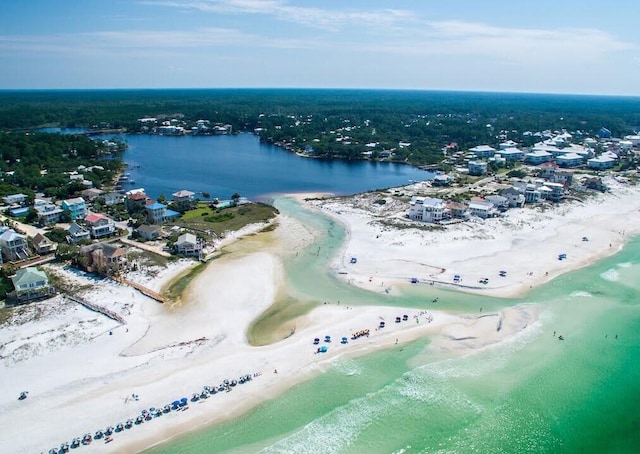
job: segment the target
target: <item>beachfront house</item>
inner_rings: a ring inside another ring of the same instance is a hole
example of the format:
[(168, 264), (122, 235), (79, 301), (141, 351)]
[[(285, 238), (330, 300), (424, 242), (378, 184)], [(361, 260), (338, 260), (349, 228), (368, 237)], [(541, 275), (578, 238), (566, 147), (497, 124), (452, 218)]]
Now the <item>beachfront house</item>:
[(464, 203), (460, 202), (455, 202), (451, 201), (446, 203), (445, 212), (445, 216), (456, 219), (468, 219), (468, 205)]
[(48, 278), (45, 272), (35, 267), (26, 267), (18, 270), (15, 275), (11, 277), (12, 282), (15, 290), (6, 296), (11, 300), (19, 302), (23, 302), (46, 297), (53, 295), (55, 291), (49, 284)]
[(607, 187), (603, 182), (601, 178), (595, 177), (590, 177), (592, 178), (587, 178), (583, 183), (584, 187), (602, 192), (606, 192), (608, 188)]
[(484, 175), (487, 174), (487, 169), (488, 165), (486, 162), (477, 160), (475, 161), (469, 161), (468, 164), (468, 171), (469, 175), (478, 176)]
[(28, 250), (27, 239), (26, 235), (18, 233), (14, 230), (9, 228), (3, 231), (3, 232), (0, 236), (0, 247), (3, 256), (6, 261), (23, 260), (27, 259), (29, 257)]
[(487, 201), (492, 203), (497, 210), (502, 212), (506, 211), (509, 207), (510, 204), (508, 199), (506, 197), (499, 195), (490, 195), (485, 197)]
[(83, 241), (88, 241), (90, 238), (90, 233), (88, 230), (74, 222), (75, 223), (71, 223), (67, 230), (66, 241), (71, 244), (72, 243), (74, 244)]
[(189, 256), (200, 257), (202, 253), (203, 244), (194, 234), (190, 233), (185, 233), (180, 235), (174, 245), (175, 251), (178, 254)]
[(504, 189), (501, 193), (501, 197), (502, 196), (507, 199), (510, 208), (520, 208), (524, 207), (525, 203), (525, 196), (521, 191), (514, 187)]
[(103, 214), (99, 213), (89, 213), (85, 218), (86, 224), (92, 238), (100, 238), (114, 234), (116, 230), (115, 222), (110, 218)]
[(531, 183), (525, 185), (524, 190), (525, 203), (538, 203), (542, 197), (542, 193), (538, 189), (536, 185)]
[(40, 233), (37, 233), (32, 240), (33, 247), (37, 254), (42, 255), (53, 253), (57, 245), (45, 236)]
[(493, 203), (487, 201), (477, 200), (470, 200), (468, 203), (468, 211), (470, 215), (479, 217), (483, 219), (496, 216), (498, 213)]
[(548, 188), (550, 192), (547, 193), (545, 198), (555, 202), (559, 202), (564, 195), (564, 185), (559, 183), (547, 182), (544, 185), (544, 187)]
[(176, 218), (180, 215), (178, 212), (168, 209), (166, 205), (158, 202), (146, 205), (147, 218), (150, 223), (154, 224), (158, 224), (166, 222), (172, 220)]
[(438, 222), (443, 219), (445, 206), (443, 200), (435, 198), (413, 196), (410, 202), (409, 212), (408, 215), (409, 219), (424, 222)]
[(137, 234), (142, 238), (146, 240), (151, 241), (155, 240), (159, 238), (161, 233), (161, 227), (157, 225), (140, 225), (136, 230)]
[(83, 219), (87, 214), (87, 210), (86, 203), (84, 199), (80, 197), (68, 199), (62, 201), (61, 206), (63, 210), (69, 210), (72, 220)]
[(94, 243), (80, 248), (80, 253), (86, 257), (87, 263), (86, 271), (102, 274), (109, 274), (116, 273), (126, 265), (126, 252), (124, 248), (117, 247), (111, 244), (103, 243)]
[(542, 170), (540, 177), (548, 181), (562, 184), (566, 186), (571, 186), (573, 179), (573, 173), (566, 171), (562, 171), (557, 169), (557, 164), (553, 163), (546, 163), (541, 166)]

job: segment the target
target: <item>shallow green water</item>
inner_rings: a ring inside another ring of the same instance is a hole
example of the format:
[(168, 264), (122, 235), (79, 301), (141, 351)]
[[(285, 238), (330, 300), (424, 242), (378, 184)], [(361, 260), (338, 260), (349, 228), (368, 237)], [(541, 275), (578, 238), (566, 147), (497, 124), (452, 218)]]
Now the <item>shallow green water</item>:
[[(640, 453), (640, 267), (640, 239), (630, 243), (623, 252), (588, 268), (562, 276), (520, 301), (491, 299), (429, 289), (426, 295), (411, 287), (411, 294), (392, 299), (350, 288), (326, 275), (327, 262), (343, 241), (344, 231), (326, 219), (313, 216), (305, 220), (328, 234), (287, 266), (290, 290), (299, 299), (342, 300), (351, 304), (390, 304), (430, 307), (432, 295), (439, 295), (438, 307), (476, 312), (479, 304), (491, 309), (523, 302), (542, 303), (546, 308), (541, 318), (518, 335), (498, 345), (460, 357), (451, 358), (432, 352), (426, 340), (354, 360), (342, 361), (330, 372), (296, 387), (238, 419), (175, 440), (149, 452), (158, 453), (402, 453), (520, 453), (524, 452), (575, 453)], [(303, 216), (311, 216), (286, 203), (278, 207)], [(552, 334), (565, 336), (561, 342)]]

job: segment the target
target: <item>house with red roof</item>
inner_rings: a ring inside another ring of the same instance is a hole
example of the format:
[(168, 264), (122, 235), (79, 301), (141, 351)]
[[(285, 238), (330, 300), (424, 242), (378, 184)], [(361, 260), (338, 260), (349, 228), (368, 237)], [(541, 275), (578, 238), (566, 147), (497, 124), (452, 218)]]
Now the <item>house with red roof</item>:
[(137, 209), (144, 208), (148, 204), (152, 203), (151, 199), (143, 192), (136, 192), (132, 193), (128, 193), (126, 200), (126, 206), (129, 211), (132, 211)]
[(101, 238), (115, 233), (116, 229), (115, 222), (110, 218), (103, 214), (99, 213), (89, 213), (85, 218), (86, 224), (92, 238)]

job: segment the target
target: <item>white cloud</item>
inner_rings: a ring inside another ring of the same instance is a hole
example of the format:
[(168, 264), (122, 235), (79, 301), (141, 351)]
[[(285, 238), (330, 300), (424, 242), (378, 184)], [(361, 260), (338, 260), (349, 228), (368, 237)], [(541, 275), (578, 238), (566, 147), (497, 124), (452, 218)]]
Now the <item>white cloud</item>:
[(516, 63), (528, 62), (542, 64), (553, 62), (563, 62), (591, 61), (612, 52), (637, 48), (634, 44), (622, 41), (611, 35), (600, 30), (572, 28), (552, 29), (525, 29), (489, 26), (485, 24), (454, 21), (425, 22), (422, 27), (405, 29), (386, 39), (382, 44), (370, 44), (367, 49), (373, 52), (382, 52), (417, 56), (444, 55), (453, 57), (469, 55), (486, 57)]
[(413, 14), (409, 11), (396, 9), (381, 9), (369, 11), (360, 11), (352, 9), (342, 10), (335, 10), (312, 7), (293, 6), (285, 0), (191, 0), (184, 1), (168, 0), (143, 0), (142, 3), (158, 6), (172, 7), (187, 10), (195, 10), (210, 13), (245, 14), (255, 14), (272, 16), (280, 20), (299, 24), (311, 27), (337, 31), (346, 25), (391, 26), (404, 22), (413, 18)]
[[(482, 55), (498, 60), (515, 63), (530, 62), (586, 61), (604, 56), (610, 52), (633, 49), (638, 45), (625, 42), (601, 30), (581, 28), (524, 28), (495, 26), (486, 24), (453, 20), (441, 21), (430, 21), (422, 19), (413, 11), (393, 9), (358, 10), (295, 6), (288, 0), (141, 0), (145, 3), (219, 14), (256, 15), (270, 16), (276, 19), (337, 32), (342, 30), (352, 32), (344, 37), (337, 33), (307, 40), (302, 47), (319, 49), (333, 47), (340, 52), (365, 50), (414, 56), (443, 55), (451, 56)], [(291, 41), (283, 40), (286, 45), (291, 45)], [(265, 45), (276, 45), (274, 41)], [(361, 33), (364, 26), (366, 33)]]
[(223, 28), (204, 28), (191, 31), (147, 31), (143, 30), (111, 31), (84, 33), (82, 37), (102, 47), (143, 48), (184, 48), (213, 47), (234, 44), (244, 44), (255, 41), (255, 36), (233, 29)]
[(111, 54), (125, 56), (144, 56), (148, 57), (174, 55), (187, 51), (201, 52), (208, 49), (235, 48), (307, 49), (315, 46), (314, 42), (296, 38), (292, 39), (270, 38), (243, 32), (235, 29), (210, 27), (186, 31), (129, 30), (123, 31), (110, 31), (23, 36), (24, 35), (4, 36), (0, 35), (0, 55), (12, 53), (22, 55), (27, 54), (34, 58), (47, 55)]

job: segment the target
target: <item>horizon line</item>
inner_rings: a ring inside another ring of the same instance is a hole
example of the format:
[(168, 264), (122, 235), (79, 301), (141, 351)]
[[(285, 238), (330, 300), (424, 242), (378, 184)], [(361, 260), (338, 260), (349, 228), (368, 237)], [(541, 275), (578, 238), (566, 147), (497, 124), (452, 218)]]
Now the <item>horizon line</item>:
[(413, 88), (383, 88), (379, 87), (375, 88), (369, 87), (360, 88), (348, 87), (266, 87), (145, 87), (101, 87), (83, 88), (0, 88), (0, 93), (5, 92), (61, 92), (136, 91), (168, 91), (172, 90), (195, 91), (199, 90), (240, 91), (258, 91), (262, 90), (285, 91), (337, 91), (402, 92), (430, 92), (453, 93), (486, 94), (529, 95), (574, 96), (584, 96), (630, 98), (640, 98), (640, 94), (628, 94), (582, 93), (548, 92), (518, 91), (500, 91), (484, 90), (462, 89), (435, 89)]

